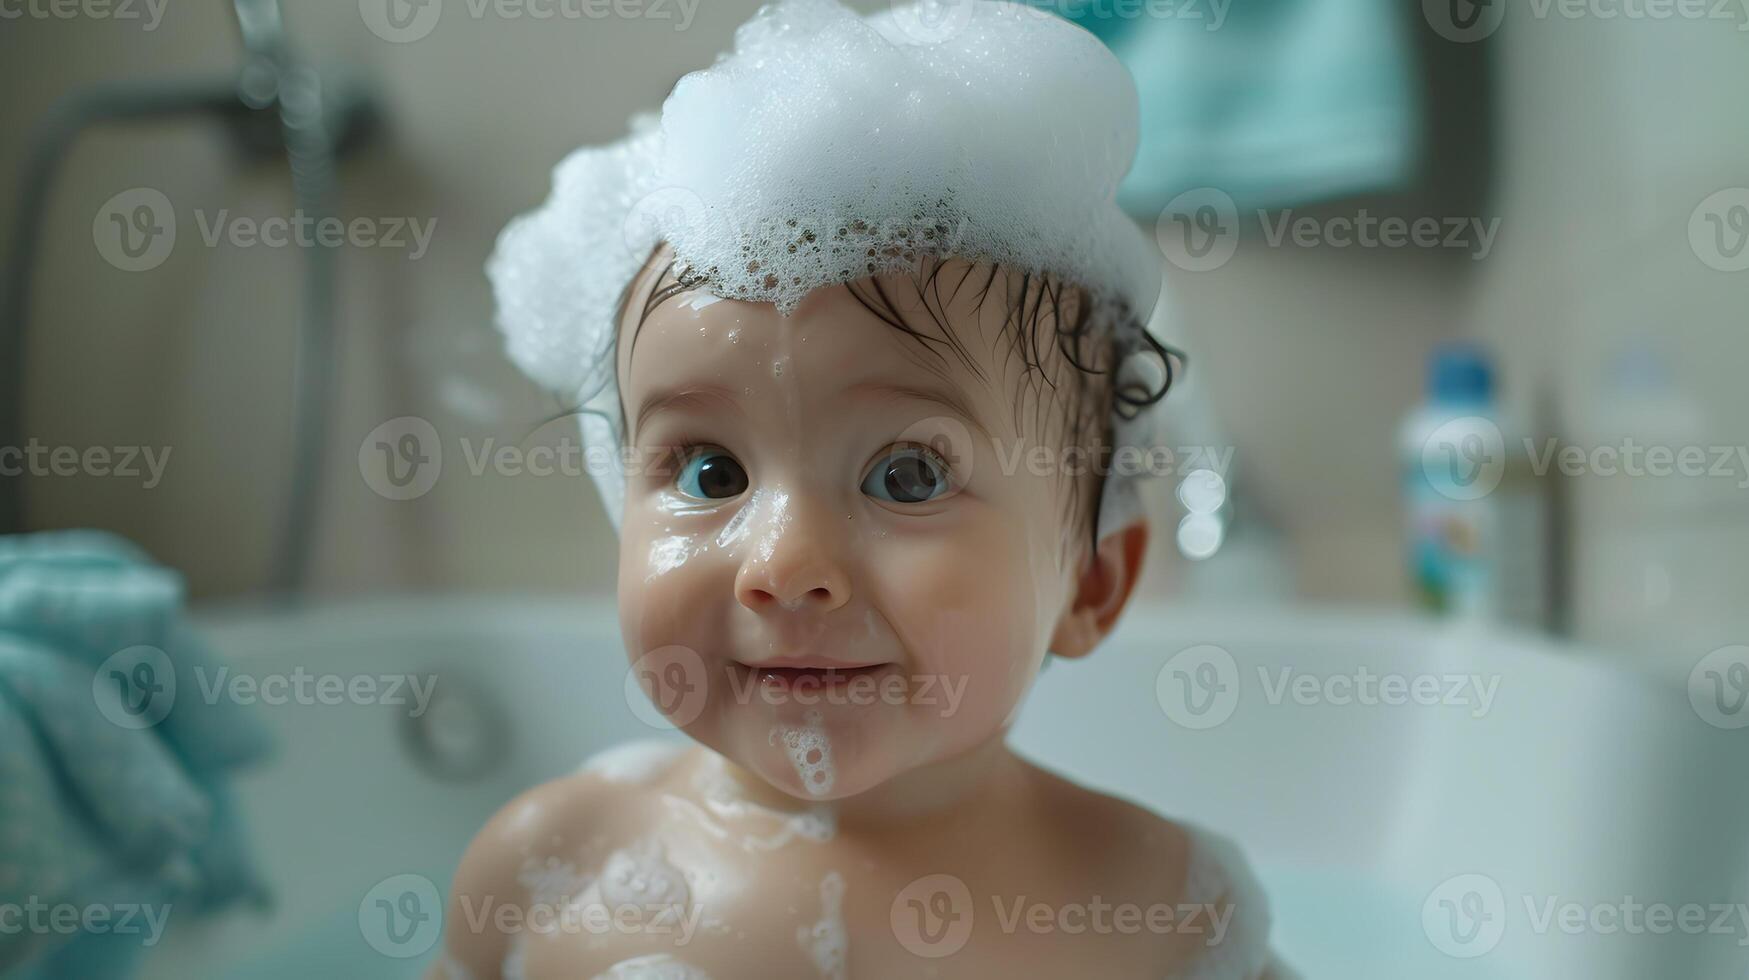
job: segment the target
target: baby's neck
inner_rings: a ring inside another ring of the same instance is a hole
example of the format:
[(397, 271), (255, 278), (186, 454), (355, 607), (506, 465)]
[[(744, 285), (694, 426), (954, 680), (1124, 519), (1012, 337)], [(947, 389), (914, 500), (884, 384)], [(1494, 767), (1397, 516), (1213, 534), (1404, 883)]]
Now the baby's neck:
[(860, 794), (814, 804), (783, 793), (724, 756), (721, 763), (749, 800), (779, 811), (798, 812), (823, 806), (833, 811), (838, 835), (877, 836), (903, 828), (914, 830), (919, 823), (945, 823), (979, 819), (1022, 791), (1029, 768), (1008, 749), (1004, 730), (959, 755), (915, 768)]

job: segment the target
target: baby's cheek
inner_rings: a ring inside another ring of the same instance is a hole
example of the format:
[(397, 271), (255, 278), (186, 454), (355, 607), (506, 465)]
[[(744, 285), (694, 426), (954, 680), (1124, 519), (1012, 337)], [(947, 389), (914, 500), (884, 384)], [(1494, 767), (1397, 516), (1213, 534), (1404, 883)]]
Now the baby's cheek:
[(709, 635), (704, 613), (712, 608), (704, 600), (711, 589), (721, 589), (718, 567), (723, 558), (708, 537), (676, 534), (665, 528), (627, 528), (621, 541), (618, 595), (622, 631), (632, 657), (659, 646), (676, 645), (694, 646)]
[(956, 712), (1000, 719), (1024, 693), (1043, 642), (1037, 627), (1037, 589), (1022, 547), (997, 527), (985, 527), (980, 534), (948, 534), (919, 539), (916, 551), (904, 563), (910, 574), (886, 574), (888, 594), (882, 605), (901, 633), (914, 660), (911, 671), (960, 692)]

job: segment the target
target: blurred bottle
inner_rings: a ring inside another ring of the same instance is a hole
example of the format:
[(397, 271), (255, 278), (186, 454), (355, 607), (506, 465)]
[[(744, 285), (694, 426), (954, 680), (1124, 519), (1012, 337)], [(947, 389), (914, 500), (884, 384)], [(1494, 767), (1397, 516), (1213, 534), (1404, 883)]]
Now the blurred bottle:
[(1579, 416), (1575, 436), (1584, 456), (1564, 461), (1583, 470), (1581, 516), (1588, 533), (1577, 541), (1581, 637), (1595, 642), (1648, 654), (1666, 654), (1684, 624), (1715, 622), (1740, 603), (1741, 594), (1725, 564), (1707, 560), (1721, 554), (1722, 531), (1728, 523), (1720, 505), (1737, 494), (1735, 479), (1712, 478), (1708, 472), (1722, 457), (1706, 443), (1704, 412), (1682, 385), (1669, 352), (1650, 339), (1631, 339), (1614, 350)]
[(1409, 569), (1418, 599), (1427, 608), (1462, 619), (1505, 623), (1539, 629), (1547, 627), (1550, 613), (1550, 559), (1546, 491), (1534, 468), (1522, 427), (1505, 418), (1495, 400), (1494, 370), (1486, 352), (1473, 344), (1452, 344), (1436, 349), (1429, 363), (1427, 400), (1403, 421), (1398, 436), (1405, 503)]

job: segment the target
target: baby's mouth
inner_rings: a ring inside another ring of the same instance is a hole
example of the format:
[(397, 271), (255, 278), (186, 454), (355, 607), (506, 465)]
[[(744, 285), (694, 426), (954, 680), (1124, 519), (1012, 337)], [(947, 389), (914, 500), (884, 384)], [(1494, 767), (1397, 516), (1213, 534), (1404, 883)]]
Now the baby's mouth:
[(766, 690), (803, 692), (808, 690), (827, 691), (848, 688), (854, 681), (866, 684), (881, 677), (898, 666), (889, 662), (857, 664), (832, 662), (821, 660), (789, 660), (747, 664), (736, 661), (736, 666), (747, 672)]

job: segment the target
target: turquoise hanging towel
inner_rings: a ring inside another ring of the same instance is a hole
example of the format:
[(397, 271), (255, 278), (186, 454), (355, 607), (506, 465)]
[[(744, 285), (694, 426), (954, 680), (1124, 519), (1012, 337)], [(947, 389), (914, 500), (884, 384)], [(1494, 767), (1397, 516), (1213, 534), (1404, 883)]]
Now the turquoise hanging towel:
[(1412, 16), (1420, 5), (1372, 0), (1030, 0), (1083, 25), (1106, 42), (1130, 70), (1138, 86), (1141, 128), (1136, 164), (1120, 188), (1117, 201), (1134, 216), (1151, 221), (1178, 194), (1211, 186), (1229, 195), (1240, 210), (1286, 207), (1345, 195), (1404, 190), (1413, 179), (1420, 136), (1419, 103), (1410, 53)]

